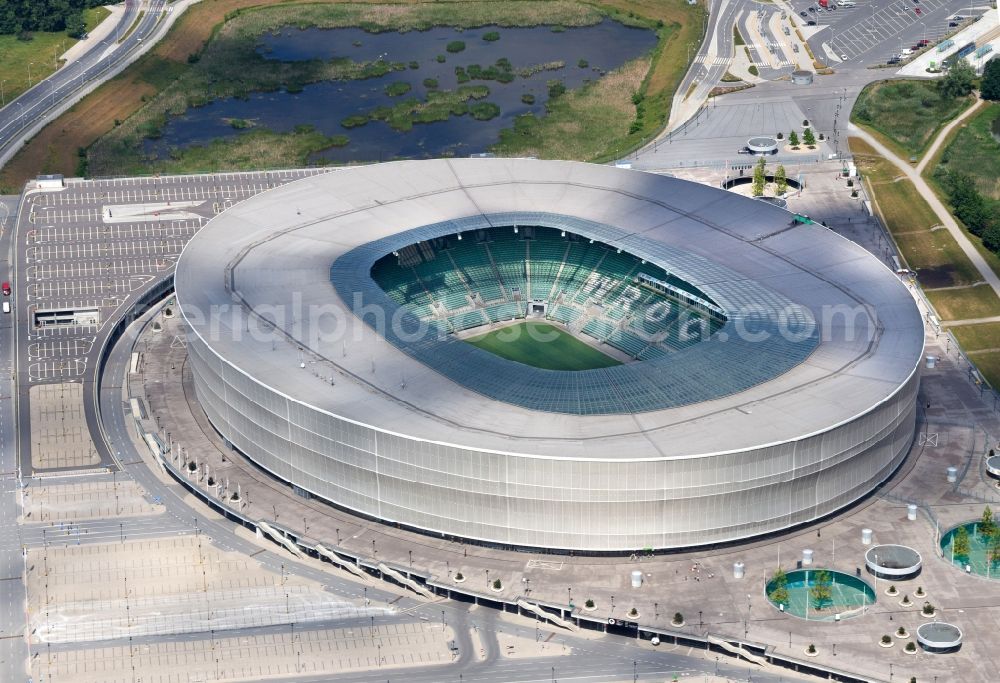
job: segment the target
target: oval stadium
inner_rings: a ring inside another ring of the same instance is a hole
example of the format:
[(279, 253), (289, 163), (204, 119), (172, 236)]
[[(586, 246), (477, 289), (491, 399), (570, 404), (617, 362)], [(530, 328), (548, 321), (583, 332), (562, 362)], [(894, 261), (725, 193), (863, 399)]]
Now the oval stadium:
[(605, 554), (726, 543), (797, 526), (833, 513), (867, 495), (902, 463), (913, 439), (924, 326), (912, 296), (891, 270), (859, 246), (820, 225), (769, 204), (689, 181), (607, 166), (525, 159), (455, 159), (399, 162), (339, 170), (297, 181), (238, 204), (210, 221), (187, 246), (178, 264), (174, 286), (186, 325), (189, 362), (197, 400), (219, 435), (252, 462), (302, 491), (363, 516), (429, 534), (512, 548)]

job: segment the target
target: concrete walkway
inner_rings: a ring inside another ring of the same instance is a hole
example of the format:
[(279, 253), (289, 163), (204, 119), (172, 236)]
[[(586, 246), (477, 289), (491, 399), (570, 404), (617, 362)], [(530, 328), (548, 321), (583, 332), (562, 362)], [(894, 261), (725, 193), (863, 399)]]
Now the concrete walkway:
[[(849, 124), (849, 134), (862, 139), (874, 148), (879, 154), (892, 163), (912, 182), (934, 212), (942, 225), (947, 229), (976, 268), (985, 282), (1000, 296), (1000, 279), (966, 236), (948, 210), (926, 182), (920, 172), (920, 167), (915, 167), (897, 156), (872, 135), (853, 124)], [(971, 107), (941, 131), (929, 149), (925, 158), (930, 158), (950, 130), (975, 111), (977, 107)]]
[(943, 327), (951, 327), (967, 325), (972, 325), (986, 323), (993, 323), (1000, 322), (1000, 316), (994, 316), (990, 317), (986, 317), (973, 319), (968, 319), (945, 321), (941, 323)]
[[(116, 4), (104, 7), (109, 11), (109, 15), (90, 32), (87, 38), (79, 41), (62, 54), (60, 58), (66, 66), (74, 62), (102, 40), (118, 27), (125, 15), (125, 6)], [(129, 27), (121, 27), (125, 31)]]

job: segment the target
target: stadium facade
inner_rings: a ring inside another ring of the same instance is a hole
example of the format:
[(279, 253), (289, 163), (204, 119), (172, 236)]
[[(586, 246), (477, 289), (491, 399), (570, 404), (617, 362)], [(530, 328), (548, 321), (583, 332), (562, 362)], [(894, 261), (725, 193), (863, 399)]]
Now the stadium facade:
[[(188, 350), (197, 399), (214, 427), (240, 452), (276, 477), (358, 514), (426, 532), (505, 546), (618, 553), (734, 541), (812, 521), (862, 498), (897, 469), (913, 441), (923, 323), (907, 288), (872, 254), (821, 226), (798, 223), (784, 210), (707, 186), (639, 172), (581, 163), (496, 159), (400, 162), (341, 170), (297, 181), (239, 204), (208, 223), (184, 250), (175, 275), (178, 301), (188, 328)], [(487, 330), (524, 316), (549, 320), (627, 362), (592, 370), (552, 371), (504, 360), (458, 339), (462, 330)]]

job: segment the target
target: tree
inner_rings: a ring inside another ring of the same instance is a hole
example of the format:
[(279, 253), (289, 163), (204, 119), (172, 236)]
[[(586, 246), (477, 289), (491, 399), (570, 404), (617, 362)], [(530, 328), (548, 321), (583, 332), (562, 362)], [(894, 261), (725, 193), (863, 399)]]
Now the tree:
[(768, 582), (769, 597), (774, 604), (779, 605), (789, 605), (789, 594), (787, 588), (787, 575), (779, 566)]
[(803, 132), (803, 140), (806, 145), (810, 146), (814, 146), (816, 143), (816, 139), (812, 129), (807, 127)]
[(832, 575), (827, 570), (818, 570), (813, 576), (813, 584), (810, 588), (809, 593), (815, 609), (820, 610), (832, 603)]
[(993, 514), (991, 508), (987, 505), (984, 509), (978, 528), (979, 533), (988, 543), (998, 533), (997, 525), (993, 518)]
[(788, 188), (785, 166), (779, 164), (775, 173), (775, 181), (777, 188), (777, 194), (784, 194)]
[(939, 84), (939, 88), (942, 95), (946, 97), (953, 98), (963, 97), (972, 92), (976, 75), (975, 70), (966, 60), (962, 59), (955, 62), (955, 64), (949, 68), (948, 72)]
[(995, 57), (987, 63), (984, 69), (980, 90), (982, 98), (986, 100), (1000, 101), (1000, 58)]
[(789, 135), (789, 143), (793, 148), (798, 147), (799, 143), (799, 139), (798, 135), (795, 131), (791, 131)]
[(762, 196), (764, 193), (764, 189), (766, 181), (765, 161), (763, 157), (760, 157), (755, 165), (752, 186), (752, 193), (754, 197)]
[(993, 565), (1000, 563), (1000, 535), (995, 535), (991, 538), (990, 542), (988, 556), (989, 554), (989, 562)]
[(970, 551), (970, 543), (968, 529), (964, 526), (957, 529), (953, 537), (953, 544), (952, 549), (954, 557), (967, 559)]

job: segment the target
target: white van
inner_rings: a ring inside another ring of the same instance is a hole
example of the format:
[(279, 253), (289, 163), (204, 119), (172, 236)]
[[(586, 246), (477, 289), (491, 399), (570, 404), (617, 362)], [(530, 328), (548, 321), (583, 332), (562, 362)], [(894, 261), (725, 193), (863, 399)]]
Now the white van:
[(2, 304), (2, 309), (4, 314), (9, 314), (11, 311), (11, 306), (9, 301), (3, 301)]

